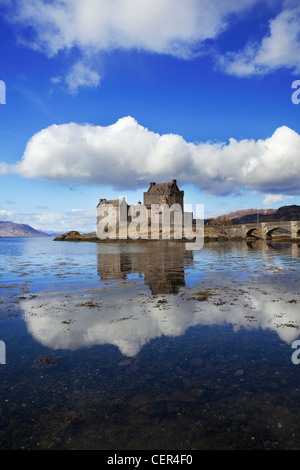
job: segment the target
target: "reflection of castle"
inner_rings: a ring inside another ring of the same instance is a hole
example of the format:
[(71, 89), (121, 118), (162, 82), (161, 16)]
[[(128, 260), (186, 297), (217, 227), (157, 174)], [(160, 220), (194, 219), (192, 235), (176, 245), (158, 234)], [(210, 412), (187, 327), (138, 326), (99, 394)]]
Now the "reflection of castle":
[(165, 250), (161, 249), (142, 252), (130, 253), (98, 253), (98, 273), (101, 280), (122, 279), (126, 279), (128, 274), (138, 273), (141, 277), (144, 273), (144, 283), (149, 286), (152, 294), (177, 294), (180, 287), (185, 287), (185, 266), (193, 261), (193, 254), (192, 250), (181, 250), (178, 245), (175, 249), (169, 247)]

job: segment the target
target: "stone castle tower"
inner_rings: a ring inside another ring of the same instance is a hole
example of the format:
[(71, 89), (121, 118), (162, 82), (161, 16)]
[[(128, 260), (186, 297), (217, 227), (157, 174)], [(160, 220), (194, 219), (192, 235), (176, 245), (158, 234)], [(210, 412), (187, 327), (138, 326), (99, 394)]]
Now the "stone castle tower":
[(151, 204), (166, 204), (170, 207), (174, 204), (179, 204), (183, 212), (183, 205), (184, 191), (178, 189), (177, 183), (174, 178), (171, 183), (165, 183), (157, 184), (154, 182), (150, 182), (150, 187), (147, 192), (144, 192), (144, 204), (148, 210), (151, 208)]

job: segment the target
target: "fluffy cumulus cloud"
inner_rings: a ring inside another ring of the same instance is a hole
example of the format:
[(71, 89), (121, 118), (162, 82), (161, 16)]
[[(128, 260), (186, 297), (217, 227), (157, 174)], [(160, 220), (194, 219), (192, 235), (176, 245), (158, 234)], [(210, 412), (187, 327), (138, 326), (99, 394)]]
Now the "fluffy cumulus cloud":
[(185, 141), (181, 135), (155, 133), (139, 124), (134, 118), (129, 116), (120, 119), (115, 123), (106, 127), (72, 123), (60, 125), (53, 125), (35, 134), (27, 144), (22, 160), (11, 166), (3, 165), (3, 172), (13, 172), (28, 178), (92, 185), (108, 184), (117, 189), (134, 189), (148, 185), (149, 181), (167, 181), (175, 177), (181, 184), (192, 183), (210, 194), (223, 194), (236, 193), (241, 189), (261, 191), (272, 194), (299, 194), (300, 155), (300, 135), (286, 126), (279, 128), (266, 140), (239, 140), (231, 139), (227, 142), (213, 142), (193, 143)]
[(243, 50), (236, 52), (236, 51), (228, 53), (219, 60), (222, 67), (227, 73), (238, 76), (262, 75), (284, 67), (298, 73), (300, 72), (300, 7), (298, 2), (291, 2), (291, 4), (285, 8), (274, 18), (269, 23), (269, 32), (260, 42), (252, 43), (248, 43)]

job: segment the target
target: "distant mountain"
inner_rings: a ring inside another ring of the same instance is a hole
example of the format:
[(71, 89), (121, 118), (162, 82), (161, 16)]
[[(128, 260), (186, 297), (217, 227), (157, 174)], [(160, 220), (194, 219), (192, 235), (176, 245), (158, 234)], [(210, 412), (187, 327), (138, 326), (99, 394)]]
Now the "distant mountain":
[[(231, 219), (232, 224), (251, 223), (261, 222), (274, 221), (283, 221), (300, 220), (300, 206), (294, 205), (289, 206), (283, 206), (278, 209), (252, 209), (240, 210), (226, 214), (221, 216), (222, 219)], [(213, 223), (214, 220), (219, 219), (216, 217), (205, 222)]]
[(246, 210), (236, 211), (236, 213), (232, 213), (232, 217), (229, 217), (232, 221), (233, 224), (247, 223), (258, 222), (262, 222), (265, 220), (269, 220), (274, 217), (277, 211), (276, 209), (248, 209), (250, 210)]
[(252, 208), (248, 209), (243, 209), (228, 213), (221, 216), (208, 219), (204, 222), (213, 223), (214, 220), (219, 219), (231, 219), (232, 224), (247, 223), (256, 222), (258, 219), (261, 223), (265, 217), (272, 215), (278, 210), (274, 209), (259, 209)]
[(300, 206), (296, 205), (293, 205), (289, 206), (283, 206), (279, 208), (273, 216), (274, 220), (289, 221), (296, 220), (300, 220)]
[(249, 217), (256, 216), (257, 214), (265, 216), (266, 215), (272, 214), (276, 212), (276, 209), (256, 209), (252, 208), (250, 209), (238, 210), (234, 212), (232, 212), (226, 215), (227, 218), (232, 219), (239, 219), (245, 217)]
[(19, 224), (7, 221), (0, 221), (0, 237), (38, 237), (49, 236), (49, 235), (41, 231), (36, 230), (30, 226), (25, 224)]
[(44, 233), (47, 235), (52, 236), (56, 236), (60, 234), (62, 232), (56, 231), (52, 231), (48, 230), (50, 231), (46, 230), (48, 231)]

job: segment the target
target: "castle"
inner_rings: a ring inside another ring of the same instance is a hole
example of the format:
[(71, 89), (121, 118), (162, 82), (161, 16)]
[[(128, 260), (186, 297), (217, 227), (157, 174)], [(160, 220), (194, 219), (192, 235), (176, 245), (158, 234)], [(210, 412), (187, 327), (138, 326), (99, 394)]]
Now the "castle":
[[(140, 201), (137, 205), (133, 206), (128, 205), (125, 198), (118, 200), (114, 200), (100, 199), (97, 209), (97, 227), (100, 221), (103, 225), (104, 217), (107, 221), (107, 213), (105, 212), (105, 208), (110, 207), (113, 211), (114, 216), (117, 220), (117, 224), (115, 228), (118, 231), (121, 227), (126, 230), (127, 228), (127, 224), (136, 219), (136, 213), (139, 212), (139, 207), (145, 221), (146, 219), (145, 226), (150, 226), (153, 218), (153, 213), (151, 209), (155, 205), (158, 207), (165, 205), (169, 208), (173, 208), (170, 214), (170, 226), (174, 226), (175, 217), (182, 222), (184, 211), (184, 191), (179, 189), (175, 178), (171, 182), (163, 183), (159, 183), (151, 182), (148, 191), (143, 193), (143, 206)], [(185, 213), (185, 217), (188, 215), (192, 223), (192, 213)], [(158, 223), (161, 223), (162, 217), (160, 213), (160, 218)]]

